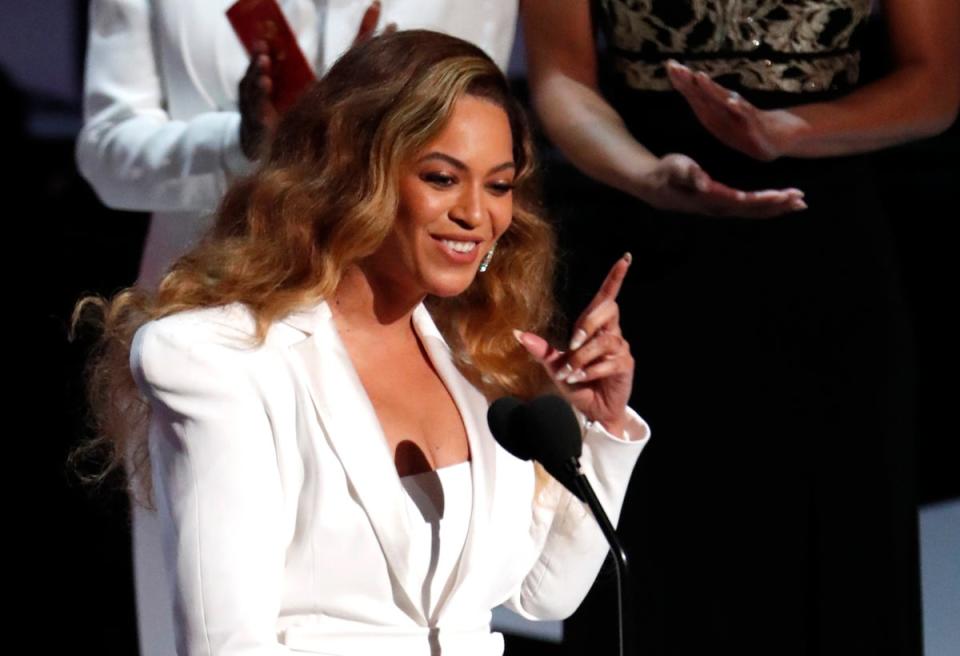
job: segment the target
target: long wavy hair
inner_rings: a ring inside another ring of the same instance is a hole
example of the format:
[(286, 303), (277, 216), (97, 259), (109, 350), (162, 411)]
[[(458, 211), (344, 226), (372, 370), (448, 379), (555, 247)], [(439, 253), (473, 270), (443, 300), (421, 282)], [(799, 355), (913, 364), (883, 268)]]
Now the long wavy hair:
[[(427, 299), (429, 309), (467, 378), (489, 396), (506, 393), (528, 398), (550, 384), (540, 366), (530, 359), (511, 333), (516, 328), (549, 333), (554, 313), (553, 284), (555, 243), (552, 228), (540, 215), (533, 175), (534, 163), (531, 138), (525, 116), (511, 96), (502, 73), (480, 49), (454, 37), (418, 29), (376, 37), (348, 51), (282, 118), (263, 161), (252, 175), (234, 184), (221, 203), (214, 225), (201, 242), (173, 265), (154, 292), (134, 286), (108, 300), (86, 298), (78, 304), (74, 321), (98, 321), (101, 336), (88, 368), (88, 393), (96, 434), (77, 455), (98, 454), (98, 479), (123, 468), (137, 482), (136, 499), (150, 503), (151, 480), (145, 428), (150, 408), (136, 387), (127, 363), (135, 330), (148, 321), (188, 309), (243, 303), (256, 319), (255, 344), (263, 341), (271, 324), (291, 312), (332, 296), (347, 268), (375, 252), (392, 229), (398, 211), (400, 171), (442, 130), (457, 100), (464, 95), (480, 97), (502, 107), (510, 120), (516, 169), (512, 224), (499, 240), (492, 266), (457, 297)], [(93, 318), (84, 309), (99, 307)]]

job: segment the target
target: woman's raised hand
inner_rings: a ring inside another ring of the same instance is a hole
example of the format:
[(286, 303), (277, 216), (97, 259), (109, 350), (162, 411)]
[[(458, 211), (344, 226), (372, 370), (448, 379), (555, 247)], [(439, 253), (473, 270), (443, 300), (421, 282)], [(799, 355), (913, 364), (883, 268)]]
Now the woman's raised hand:
[(614, 264), (596, 295), (574, 324), (573, 336), (567, 351), (556, 350), (543, 338), (533, 333), (516, 331), (517, 338), (530, 354), (539, 361), (556, 382), (561, 393), (571, 405), (591, 420), (600, 422), (611, 433), (618, 436), (623, 434), (627, 418), (626, 410), (632, 387), (634, 363), (628, 344), (622, 336), (619, 321), (620, 313), (616, 299), (631, 262), (631, 256), (627, 253)]

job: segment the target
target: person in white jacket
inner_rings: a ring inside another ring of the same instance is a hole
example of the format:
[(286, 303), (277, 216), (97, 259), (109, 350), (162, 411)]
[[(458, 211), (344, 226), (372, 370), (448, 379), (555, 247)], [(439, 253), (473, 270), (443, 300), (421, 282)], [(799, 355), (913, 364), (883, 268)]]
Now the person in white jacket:
[[(95, 386), (109, 402), (98, 410), (117, 467), (136, 462), (133, 481), (149, 488), (158, 512), (173, 604), (178, 654), (363, 654), (500, 656), (503, 638), (490, 631), (491, 608), (503, 602), (528, 618), (560, 618), (573, 611), (587, 592), (609, 548), (586, 507), (556, 481), (496, 445), (485, 420), (490, 399), (508, 393), (527, 399), (548, 389), (563, 395), (578, 413), (583, 437), (583, 466), (608, 514), (616, 520), (635, 461), (650, 436), (645, 422), (627, 407), (635, 365), (620, 329), (616, 297), (631, 261), (628, 254), (615, 263), (596, 296), (575, 323), (567, 350), (554, 349), (542, 335), (553, 322), (554, 237), (549, 223), (537, 213), (530, 132), (495, 63), (470, 43), (432, 31), (405, 31), (373, 38), (351, 50), (281, 119), (267, 154), (254, 173), (229, 190), (209, 236), (174, 265), (155, 293), (140, 286), (111, 301)], [(141, 399), (148, 403), (147, 431), (135, 434), (125, 413)], [(133, 376), (119, 366), (128, 357)]]
[[(235, 0), (92, 0), (84, 88), (84, 123), (76, 144), (78, 169), (107, 207), (153, 213), (141, 263), (139, 282), (154, 285), (167, 266), (209, 226), (210, 218), (231, 180), (252, 167), (240, 144), (239, 83), (251, 64), (224, 13)], [(517, 0), (478, 0), (467, 3), (422, 2), (418, 0), (389, 0), (376, 4), (379, 25), (395, 25), (401, 29), (424, 28), (451, 34), (481, 46), (504, 71), (510, 55), (516, 24)], [(279, 0), (306, 58), (320, 76), (357, 38), (367, 36), (361, 26), (371, 0)]]
[[(84, 121), (76, 147), (78, 169), (105, 205), (116, 209), (151, 212), (150, 223), (141, 258), (138, 283), (155, 286), (165, 269), (209, 227), (212, 215), (231, 181), (251, 171), (253, 163), (241, 146), (240, 81), (253, 67), (224, 13), (234, 0), (91, 0), (84, 91)], [(370, 0), (279, 0), (306, 58), (320, 76), (355, 40), (368, 36), (370, 26), (363, 23), (373, 7), (380, 26), (419, 27), (450, 33), (479, 45), (505, 70), (510, 55), (516, 23), (517, 0), (481, 0), (451, 3), (393, 0), (371, 4)], [(133, 519), (134, 559), (142, 656), (170, 653), (170, 620), (159, 551), (156, 519), (151, 512), (137, 507)], [(247, 123), (258, 123), (260, 105), (248, 100)]]

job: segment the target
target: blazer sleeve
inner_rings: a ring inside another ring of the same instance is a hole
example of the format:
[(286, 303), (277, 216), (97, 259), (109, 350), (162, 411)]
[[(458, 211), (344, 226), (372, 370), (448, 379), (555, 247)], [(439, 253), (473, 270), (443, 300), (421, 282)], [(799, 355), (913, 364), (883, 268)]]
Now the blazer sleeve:
[[(587, 506), (551, 477), (541, 488), (534, 502), (531, 535), (537, 557), (531, 570), (505, 605), (523, 617), (534, 620), (563, 619), (572, 614), (583, 600), (596, 578), (609, 550), (606, 540)], [(633, 468), (650, 435), (649, 427), (641, 417), (630, 409), (625, 439), (614, 437), (597, 422), (584, 422), (584, 440), (580, 463), (600, 502), (613, 524), (617, 524)]]
[(182, 656), (219, 655), (270, 656), (290, 653), (277, 640), (276, 625), (281, 606), (286, 547), (292, 538), (292, 523), (284, 508), (284, 488), (270, 418), (258, 382), (263, 372), (255, 368), (256, 350), (236, 348), (200, 338), (183, 325), (168, 326), (164, 320), (141, 327), (132, 345), (131, 364), (134, 376), (151, 405), (149, 440), (154, 489), (172, 595), (177, 651)]
[[(89, 33), (84, 88), (84, 123), (75, 146), (78, 168), (105, 204), (118, 209), (146, 211), (186, 211), (203, 212), (215, 209), (231, 178), (248, 172), (252, 165), (242, 153), (239, 140), (240, 114), (235, 111), (210, 111), (185, 120), (174, 120), (168, 113), (166, 92), (160, 70), (160, 44), (156, 41), (155, 3), (148, 0), (93, 0), (90, 9)], [(182, 85), (192, 84), (191, 80), (183, 79)]]

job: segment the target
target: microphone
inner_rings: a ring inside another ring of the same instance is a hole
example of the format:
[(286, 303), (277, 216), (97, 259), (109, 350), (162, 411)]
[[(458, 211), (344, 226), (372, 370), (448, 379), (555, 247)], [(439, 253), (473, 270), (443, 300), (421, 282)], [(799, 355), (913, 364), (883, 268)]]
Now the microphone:
[(618, 594), (620, 656), (627, 653), (624, 618), (626, 603), (624, 585), (627, 575), (627, 557), (613, 526), (601, 505), (579, 462), (582, 446), (580, 425), (570, 405), (561, 397), (554, 395), (543, 395), (526, 404), (513, 397), (504, 397), (496, 400), (487, 411), (488, 424), (495, 439), (505, 450), (521, 460), (536, 460), (556, 479), (589, 507), (606, 539), (614, 557)]
[(534, 460), (540, 463), (548, 473), (582, 501), (587, 501), (576, 481), (570, 462), (577, 462), (582, 450), (580, 426), (569, 404), (560, 397), (553, 395), (537, 397), (527, 405), (514, 397), (504, 397), (496, 400), (488, 410), (488, 424), (494, 437), (503, 448), (520, 460)]
[(498, 443), (506, 450), (519, 459), (524, 461), (534, 459), (534, 455), (531, 449), (532, 442), (522, 438), (526, 429), (524, 425), (525, 404), (512, 395), (498, 399), (492, 403), (487, 412), (487, 419), (491, 432)]

